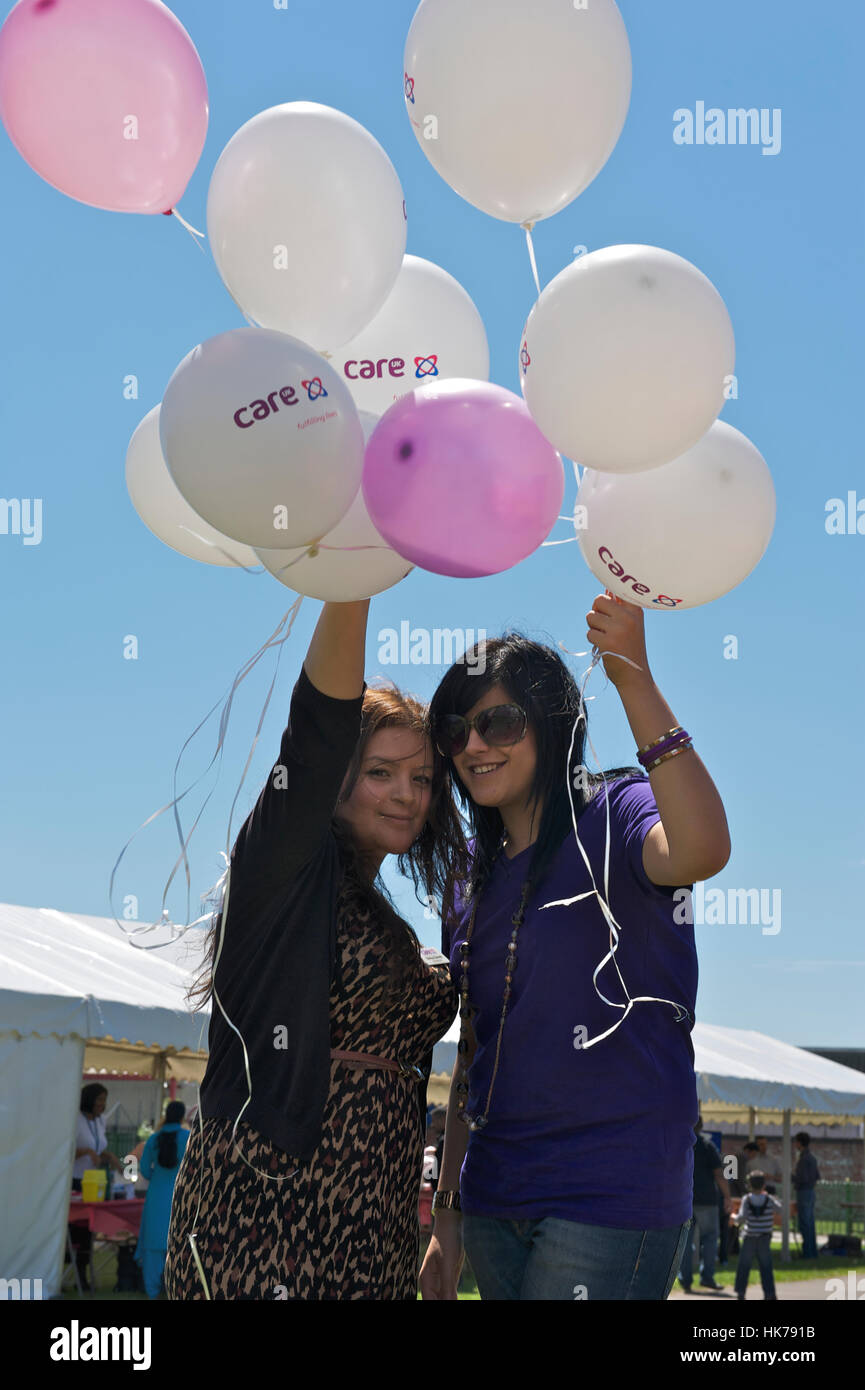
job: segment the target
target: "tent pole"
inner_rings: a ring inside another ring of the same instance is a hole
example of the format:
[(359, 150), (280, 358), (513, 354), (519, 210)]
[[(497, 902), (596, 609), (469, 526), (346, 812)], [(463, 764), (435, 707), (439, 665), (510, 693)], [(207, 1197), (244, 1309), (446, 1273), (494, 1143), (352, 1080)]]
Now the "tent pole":
[(782, 1237), (781, 1264), (787, 1264), (791, 1263), (790, 1246), (790, 1212), (791, 1190), (791, 1112), (788, 1108), (783, 1113), (782, 1144)]
[(748, 1127), (749, 1125), (748, 1136), (749, 1142), (754, 1142), (756, 1113), (754, 1107), (750, 1105), (748, 1112)]

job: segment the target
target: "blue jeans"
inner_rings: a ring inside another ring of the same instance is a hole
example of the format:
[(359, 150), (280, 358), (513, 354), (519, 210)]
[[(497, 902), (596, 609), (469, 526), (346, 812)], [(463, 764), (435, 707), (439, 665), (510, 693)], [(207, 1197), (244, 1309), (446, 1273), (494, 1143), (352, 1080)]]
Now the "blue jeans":
[(667, 1298), (674, 1279), (690, 1223), (651, 1231), (602, 1227), (552, 1217), (518, 1220), (481, 1216), (466, 1212), (463, 1217), (463, 1242), (483, 1300), (545, 1301), (604, 1300), (662, 1301)]
[(735, 1281), (735, 1292), (744, 1296), (747, 1287), (751, 1267), (755, 1254), (758, 1263), (763, 1293), (766, 1298), (772, 1299), (776, 1297), (771, 1255), (771, 1233), (742, 1237)]
[[(694, 1214), (692, 1235), (696, 1237), (699, 1243), (698, 1263), (702, 1260), (700, 1283), (704, 1286), (713, 1284), (719, 1233), (719, 1214), (717, 1205), (695, 1205), (693, 1209)], [(693, 1282), (693, 1242), (690, 1238), (685, 1244), (679, 1276), (683, 1285), (688, 1286)]]
[(812, 1258), (817, 1256), (817, 1249), (815, 1225), (815, 1200), (816, 1194), (814, 1188), (799, 1188), (796, 1193), (796, 1197), (798, 1216), (798, 1228), (802, 1236), (803, 1244), (803, 1258)]

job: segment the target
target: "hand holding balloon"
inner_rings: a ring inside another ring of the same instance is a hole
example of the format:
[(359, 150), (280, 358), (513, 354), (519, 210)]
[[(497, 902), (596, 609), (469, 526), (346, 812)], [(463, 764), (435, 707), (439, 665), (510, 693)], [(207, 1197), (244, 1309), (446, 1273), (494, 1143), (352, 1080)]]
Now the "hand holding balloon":
[(607, 591), (595, 598), (592, 608), (586, 615), (589, 628), (587, 636), (604, 658), (604, 669), (610, 681), (620, 690), (627, 685), (652, 680), (645, 642), (643, 608), (620, 599)]

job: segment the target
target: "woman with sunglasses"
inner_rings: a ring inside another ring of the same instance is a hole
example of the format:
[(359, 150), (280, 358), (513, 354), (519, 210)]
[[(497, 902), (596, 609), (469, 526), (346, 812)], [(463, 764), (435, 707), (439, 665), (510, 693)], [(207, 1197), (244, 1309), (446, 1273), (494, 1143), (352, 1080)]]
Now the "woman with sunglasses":
[(423, 705), (394, 689), (366, 689), (363, 677), (368, 602), (325, 604), (293, 693), (279, 758), (233, 847), (222, 911), (213, 924), (198, 1000), (212, 997), (208, 1066), (200, 1090), (201, 1121), (189, 1140), (175, 1186), (165, 1284), (172, 1300), (415, 1300), (419, 1247), (418, 1200), (422, 1171), (426, 1084), (433, 1046), (455, 1017), (456, 999), (446, 960), (421, 950), (412, 930), (394, 911), (377, 875), (389, 854), (430, 894), (444, 887), (444, 850), (461, 857), (462, 833), (442, 760), (432, 752)]
[(585, 729), (576, 682), (555, 652), (517, 635), (486, 642), (481, 676), (460, 663), (447, 672), (430, 704), (434, 741), (451, 766), (474, 833), (471, 870), (443, 924), (443, 944), (461, 994), (461, 1037), (451, 1090), (443, 1161), (434, 1203), (435, 1228), (420, 1277), (424, 1298), (454, 1299), (465, 1246), (482, 1298), (510, 1300), (662, 1300), (668, 1296), (691, 1223), (693, 1126), (698, 1114), (691, 1039), (697, 975), (689, 886), (720, 871), (729, 858), (730, 842), (722, 801), (687, 732), (681, 729), (649, 672), (641, 609), (605, 594), (593, 603), (588, 632), (620, 697), (644, 767), (589, 774), (584, 764)]

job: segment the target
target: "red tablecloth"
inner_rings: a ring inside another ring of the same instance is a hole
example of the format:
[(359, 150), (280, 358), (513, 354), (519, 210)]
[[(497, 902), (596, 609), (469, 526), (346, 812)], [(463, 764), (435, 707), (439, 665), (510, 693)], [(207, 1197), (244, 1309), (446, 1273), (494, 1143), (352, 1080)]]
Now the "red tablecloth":
[(114, 1236), (126, 1231), (138, 1235), (144, 1206), (144, 1198), (89, 1202), (72, 1199), (70, 1203), (68, 1221), (72, 1224), (88, 1226), (92, 1233), (109, 1236)]

